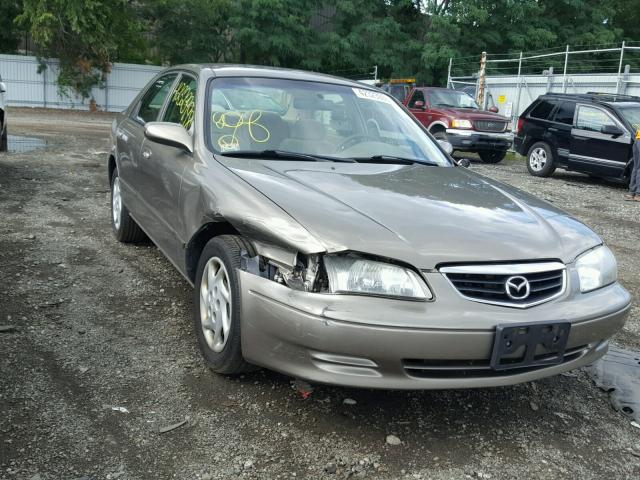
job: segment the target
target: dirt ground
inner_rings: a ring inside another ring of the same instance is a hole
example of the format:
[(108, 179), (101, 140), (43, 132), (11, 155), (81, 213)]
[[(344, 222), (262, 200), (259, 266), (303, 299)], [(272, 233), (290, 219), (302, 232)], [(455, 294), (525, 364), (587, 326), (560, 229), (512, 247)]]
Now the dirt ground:
[[(640, 478), (640, 432), (627, 417), (611, 408), (607, 394), (597, 389), (583, 370), (513, 387), (464, 391), (405, 392), (357, 390), (320, 386), (305, 400), (291, 387), (291, 379), (265, 370), (233, 379), (215, 375), (203, 367), (191, 327), (191, 288), (153, 245), (130, 246), (117, 243), (110, 232), (106, 158), (111, 115), (15, 109), (10, 111), (10, 134), (35, 136), (49, 141), (49, 148), (25, 153), (0, 154), (0, 326), (15, 325), (15, 330), (0, 332), (0, 478), (36, 480), (71, 479), (127, 479), (328, 478), (415, 479)], [(558, 172), (550, 180), (529, 177), (521, 158), (490, 166), (474, 163), (472, 169), (527, 190), (563, 208), (593, 227), (617, 254), (621, 280), (637, 300), (640, 293), (640, 205), (622, 201), (623, 187), (577, 174)], [(613, 339), (619, 346), (640, 351), (640, 309), (636, 306), (624, 330)], [(164, 434), (158, 430), (187, 419), (187, 423)], [(402, 444), (392, 446), (385, 441), (388, 434), (397, 435)]]

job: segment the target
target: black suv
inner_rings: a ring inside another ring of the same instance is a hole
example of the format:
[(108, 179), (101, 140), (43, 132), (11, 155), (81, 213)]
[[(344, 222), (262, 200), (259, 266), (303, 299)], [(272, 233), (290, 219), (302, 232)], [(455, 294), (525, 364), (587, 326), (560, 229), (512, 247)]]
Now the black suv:
[(539, 97), (523, 112), (518, 121), (517, 132), (514, 142), (517, 153), (527, 156), (527, 168), (532, 175), (545, 177), (551, 175), (557, 167), (585, 173), (598, 177), (612, 177), (628, 180), (632, 154), (632, 143), (635, 137), (635, 133), (640, 127), (640, 97), (598, 93), (576, 94), (561, 94), (549, 93)]

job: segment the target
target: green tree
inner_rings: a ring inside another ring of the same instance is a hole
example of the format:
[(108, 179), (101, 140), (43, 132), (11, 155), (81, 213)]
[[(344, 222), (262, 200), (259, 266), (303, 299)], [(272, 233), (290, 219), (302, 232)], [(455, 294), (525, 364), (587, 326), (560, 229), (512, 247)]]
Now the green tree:
[(20, 5), (18, 1), (14, 0), (3, 0), (0, 4), (0, 53), (13, 53), (18, 47), (21, 32), (13, 21), (20, 12)]
[(141, 25), (131, 4), (124, 0), (23, 0), (23, 12), (17, 18), (18, 24), (28, 30), (33, 40), (39, 58), (59, 58), (60, 64), (58, 83), (62, 92), (68, 94), (72, 91), (84, 98), (90, 98), (92, 87), (101, 84), (106, 74), (110, 71), (112, 62), (121, 57), (133, 61), (141, 60), (136, 46), (142, 46)]

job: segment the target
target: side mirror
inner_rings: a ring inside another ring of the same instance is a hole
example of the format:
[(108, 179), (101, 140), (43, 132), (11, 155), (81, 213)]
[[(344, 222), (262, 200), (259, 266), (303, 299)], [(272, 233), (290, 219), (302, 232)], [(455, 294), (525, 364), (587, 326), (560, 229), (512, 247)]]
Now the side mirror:
[(4, 82), (0, 82), (0, 93), (5, 93), (6, 91), (6, 86)]
[(440, 146), (445, 150), (447, 154), (451, 155), (453, 151), (453, 147), (451, 143), (445, 140), (439, 140), (441, 139), (437, 140)]
[(173, 123), (161, 122), (150, 122), (145, 125), (145, 137), (152, 141), (157, 143), (182, 149), (190, 153), (193, 153), (193, 139), (182, 125)]
[(610, 125), (604, 125), (601, 129), (601, 133), (609, 135), (612, 135), (614, 138), (623, 135), (624, 133), (618, 126), (608, 124)]
[(424, 110), (426, 108), (425, 103), (426, 102), (418, 100), (416, 102), (415, 100), (413, 107), (411, 108)]
[(489, 108), (488, 111), (494, 113), (498, 113), (499, 111), (499, 109), (495, 106), (493, 106)]
[(467, 158), (463, 158), (456, 161), (457, 165), (465, 168), (469, 168), (471, 166), (471, 162)]

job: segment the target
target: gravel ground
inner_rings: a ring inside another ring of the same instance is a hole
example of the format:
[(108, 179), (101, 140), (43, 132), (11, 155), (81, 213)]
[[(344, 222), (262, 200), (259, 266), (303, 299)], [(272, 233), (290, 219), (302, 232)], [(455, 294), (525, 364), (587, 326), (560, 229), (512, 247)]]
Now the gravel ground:
[[(513, 387), (464, 391), (406, 392), (358, 390), (318, 386), (307, 400), (292, 388), (291, 379), (265, 370), (233, 379), (217, 376), (203, 367), (191, 328), (191, 288), (153, 245), (128, 246), (117, 243), (110, 233), (108, 191), (105, 169), (110, 115), (37, 110), (10, 110), (11, 133), (45, 138), (51, 145), (46, 150), (0, 155), (0, 325), (15, 325), (15, 330), (0, 332), (0, 478), (38, 480), (60, 479), (369, 478), (375, 479), (542, 478), (640, 478), (640, 429), (631, 425), (629, 418), (611, 408), (607, 394), (596, 388), (583, 370)], [(520, 158), (490, 166), (474, 163), (473, 169), (531, 192), (565, 209), (594, 228), (618, 255), (621, 280), (637, 300), (640, 293), (640, 205), (622, 201), (622, 186), (560, 171), (548, 180), (529, 176)], [(640, 351), (640, 311), (636, 305), (624, 330), (614, 340), (621, 347)], [(161, 429), (187, 420), (185, 424), (162, 434)]]

